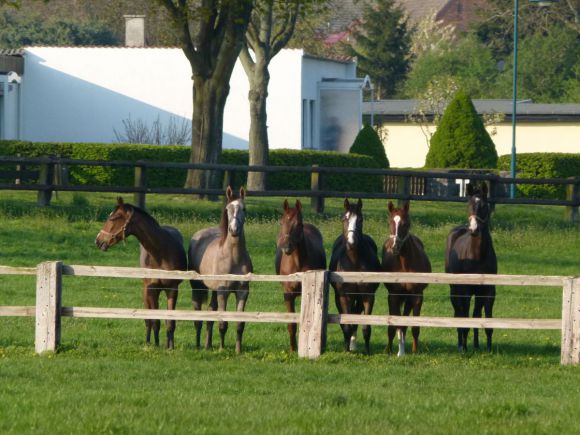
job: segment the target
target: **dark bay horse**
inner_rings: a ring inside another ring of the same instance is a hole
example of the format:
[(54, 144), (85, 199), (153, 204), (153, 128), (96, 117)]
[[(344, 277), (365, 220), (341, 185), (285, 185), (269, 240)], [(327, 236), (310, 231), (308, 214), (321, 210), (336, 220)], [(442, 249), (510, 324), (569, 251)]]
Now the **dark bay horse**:
[[(275, 260), (275, 267), (277, 275), (285, 275), (312, 270), (326, 270), (326, 256), (321, 233), (315, 226), (303, 222), (301, 201), (297, 200), (294, 208), (290, 207), (286, 199), (283, 204), (283, 214), (281, 220), (281, 228), (278, 236)], [(284, 292), (284, 300), (288, 312), (295, 313), (295, 298), (301, 295), (301, 282), (286, 282), (282, 284)], [(291, 352), (295, 352), (297, 348), (296, 335), (296, 324), (292, 323), (288, 325)]]
[[(172, 227), (160, 226), (156, 220), (143, 210), (135, 206), (123, 203), (123, 199), (119, 196), (116, 206), (109, 216), (95, 240), (97, 247), (104, 251), (132, 234), (140, 241), (140, 267), (144, 268), (187, 271), (187, 260), (184, 248), (182, 236), (178, 230)], [(178, 294), (178, 287), (182, 280), (176, 280), (145, 278), (143, 294), (145, 309), (159, 309), (159, 294), (164, 289), (167, 296), (167, 309), (175, 310)], [(159, 345), (160, 320), (145, 320), (146, 328), (146, 342), (150, 343), (151, 331), (153, 329), (155, 344)], [(166, 321), (167, 348), (174, 349), (174, 333), (176, 324), (174, 320)]]
[[(252, 262), (246, 246), (244, 228), (246, 208), (244, 203), (245, 197), (245, 190), (241, 188), (238, 196), (234, 195), (232, 189), (228, 186), (226, 193), (227, 202), (222, 212), (220, 226), (200, 230), (192, 236), (189, 248), (189, 269), (204, 275), (210, 275), (233, 274), (244, 275), (253, 271)], [(211, 310), (225, 311), (227, 307), (227, 300), (230, 293), (235, 293), (237, 311), (244, 311), (249, 293), (249, 281), (212, 281), (208, 280), (201, 283), (192, 279), (192, 302), (195, 310), (200, 310), (203, 300), (207, 298), (207, 289), (213, 290), (209, 306)], [(242, 339), (245, 323), (238, 321), (235, 352), (240, 353), (242, 348)], [(224, 348), (225, 335), (229, 324), (221, 320), (219, 324), (220, 340), (220, 349)], [(207, 322), (206, 350), (212, 348), (212, 338), (213, 322)], [(196, 332), (196, 346), (200, 345), (201, 322), (195, 322)]]
[[(366, 272), (377, 272), (382, 269), (377, 255), (377, 245), (369, 235), (363, 233), (363, 225), (362, 202), (360, 198), (356, 204), (352, 204), (345, 198), (344, 205), (345, 212), (342, 216), (343, 232), (334, 242), (329, 267), (329, 271)], [(365, 315), (371, 315), (375, 298), (375, 293), (379, 285), (378, 283), (331, 283), (335, 291), (335, 300), (338, 311), (342, 314), (359, 314), (363, 311)], [(345, 351), (356, 351), (356, 335), (357, 325), (341, 325), (344, 337)], [(363, 335), (365, 342), (365, 352), (370, 355), (371, 326), (366, 324), (363, 328)]]
[[(497, 260), (490, 232), (490, 220), (491, 208), (487, 197), (488, 191), (485, 182), (479, 187), (474, 187), (471, 183), (467, 185), (468, 213), (468, 220), (469, 224), (456, 227), (448, 234), (445, 259), (445, 273), (497, 274)], [(471, 297), (474, 296), (474, 303), (473, 318), (481, 318), (483, 309), (487, 318), (491, 318), (496, 294), (496, 289), (494, 285), (470, 285), (450, 284), (450, 295), (455, 317), (468, 317), (469, 313)], [(467, 344), (468, 328), (458, 328), (458, 350), (467, 351)], [(491, 352), (493, 329), (486, 327), (487, 345), (487, 350)], [(478, 329), (474, 329), (474, 348), (479, 348)]]
[[(431, 273), (431, 265), (428, 257), (425, 252), (423, 244), (419, 238), (410, 232), (411, 221), (409, 213), (409, 205), (407, 201), (402, 208), (396, 208), (390, 200), (388, 205), (389, 215), (389, 224), (390, 234), (383, 246), (382, 269), (386, 272), (404, 272)], [(427, 285), (423, 283), (385, 283), (388, 293), (389, 315), (401, 316), (401, 307), (406, 317), (412, 312), (414, 316), (420, 316), (423, 300), (423, 292)], [(405, 336), (407, 327), (388, 326), (388, 353), (392, 352), (392, 345), (395, 334), (397, 331), (399, 342), (398, 356), (405, 355)], [(420, 332), (420, 327), (412, 327), (413, 340), (412, 349), (413, 353), (417, 352)]]

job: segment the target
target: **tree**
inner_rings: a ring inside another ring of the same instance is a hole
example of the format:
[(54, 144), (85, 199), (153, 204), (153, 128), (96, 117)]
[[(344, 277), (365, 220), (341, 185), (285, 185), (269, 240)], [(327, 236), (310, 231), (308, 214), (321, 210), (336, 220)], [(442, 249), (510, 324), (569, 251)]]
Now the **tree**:
[(406, 18), (401, 7), (396, 4), (395, 0), (376, 0), (364, 5), (362, 23), (354, 29), (352, 34), (354, 42), (347, 51), (352, 56), (356, 56), (358, 60), (358, 72), (363, 76), (368, 74), (375, 84), (377, 91), (377, 98), (385, 98), (394, 96), (398, 86), (405, 78), (410, 66), (410, 50), (411, 40)]
[(367, 155), (373, 158), (378, 163), (381, 168), (389, 168), (389, 163), (384, 146), (376, 130), (370, 125), (366, 124), (358, 133), (353, 144), (349, 150), (349, 153), (353, 153)]
[[(309, 1), (299, 0), (258, 0), (253, 10), (240, 55), (240, 59), (249, 81), (250, 124), (249, 143), (249, 165), (268, 165), (268, 149), (267, 116), (266, 105), (268, 93), (268, 86), (270, 78), (268, 69), (270, 62), (288, 42), (292, 36), (301, 7)], [(265, 172), (249, 172), (247, 186), (249, 190), (265, 190)]]
[(464, 91), (459, 91), (448, 106), (441, 120), (438, 128), (431, 140), (431, 145), (426, 158), (425, 167), (430, 168), (496, 168), (498, 158), (494, 143), (484, 127), (482, 120), (478, 115), (469, 96)]
[[(241, 50), (253, 7), (253, 2), (249, 0), (156, 0), (167, 9), (179, 38), (183, 50), (192, 67), (193, 85), (192, 145), (190, 163), (216, 163), (222, 149), (224, 107), (229, 93), (229, 81), (236, 61)], [(204, 171), (189, 170), (185, 186), (191, 188), (207, 187), (211, 183)]]

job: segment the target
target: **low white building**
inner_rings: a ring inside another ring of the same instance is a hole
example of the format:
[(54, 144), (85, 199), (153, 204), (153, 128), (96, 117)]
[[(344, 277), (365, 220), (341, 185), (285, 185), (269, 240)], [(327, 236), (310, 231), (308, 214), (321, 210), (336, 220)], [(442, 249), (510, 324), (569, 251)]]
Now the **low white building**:
[[(516, 104), (516, 153), (544, 152), (580, 153), (580, 104), (541, 104), (526, 101)], [(386, 137), (384, 144), (391, 167), (404, 168), (423, 167), (429, 147), (429, 141), (424, 129), (409, 120), (409, 116), (417, 113), (418, 100), (383, 100), (363, 104), (363, 114), (366, 120), (370, 122), (371, 114), (374, 119), (374, 124), (380, 126), (383, 132), (382, 137)], [(495, 113), (504, 115), (503, 121), (494, 126), (487, 128), (489, 133), (495, 132), (492, 136), (498, 155), (511, 154), (512, 142), (512, 100), (473, 100), (476, 111), (481, 115), (485, 113)], [(433, 124), (426, 124), (426, 128), (432, 133), (437, 130)]]
[[(124, 132), (123, 120), (141, 121), (149, 126), (159, 119), (160, 124), (190, 122), (193, 110), (191, 68), (182, 50), (177, 48), (117, 47), (47, 47), (41, 46), (0, 52), (0, 139), (18, 139), (30, 141), (116, 143), (115, 131)], [(268, 127), (270, 148), (348, 150), (361, 127), (362, 100), (361, 95), (362, 80), (356, 78), (356, 62), (324, 59), (307, 56), (302, 50), (287, 49), (282, 51), (271, 61), (268, 106)], [(224, 117), (223, 148), (247, 149), (250, 123), (248, 95), (248, 80), (239, 60), (233, 72)]]

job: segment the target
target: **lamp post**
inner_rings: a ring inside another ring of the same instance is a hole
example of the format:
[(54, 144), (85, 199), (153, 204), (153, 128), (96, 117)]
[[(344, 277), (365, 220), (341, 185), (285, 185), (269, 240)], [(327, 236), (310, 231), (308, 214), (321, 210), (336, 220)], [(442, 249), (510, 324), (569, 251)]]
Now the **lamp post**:
[(371, 127), (374, 127), (374, 87), (370, 79), (369, 75), (366, 75), (363, 81), (363, 85), (362, 86), (363, 90), (366, 90), (370, 91), (371, 113), (371, 119), (370, 123)]
[[(513, 84), (512, 107), (512, 140), (511, 157), (510, 172), (511, 178), (516, 178), (516, 120), (517, 116), (516, 112), (517, 98), (517, 72), (518, 50), (518, 20), (519, 0), (514, 0), (514, 26), (513, 71)], [(535, 3), (539, 6), (548, 6), (552, 3), (558, 2), (558, 0), (529, 0), (530, 3)], [(510, 198), (515, 198), (515, 184), (512, 182), (510, 186)]]

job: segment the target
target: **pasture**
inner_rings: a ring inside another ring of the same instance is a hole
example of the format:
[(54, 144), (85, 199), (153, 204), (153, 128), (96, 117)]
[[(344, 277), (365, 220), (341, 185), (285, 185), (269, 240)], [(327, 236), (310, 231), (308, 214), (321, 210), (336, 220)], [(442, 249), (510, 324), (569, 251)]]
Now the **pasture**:
[[(342, 333), (338, 325), (329, 325), (327, 352), (317, 361), (302, 360), (288, 352), (288, 338), (285, 324), (246, 324), (243, 354), (234, 354), (235, 329), (230, 324), (224, 352), (195, 349), (193, 322), (177, 322), (174, 351), (145, 345), (143, 321), (63, 318), (61, 352), (40, 357), (34, 355), (34, 318), (0, 318), (0, 429), (1, 433), (262, 433), (403, 433), (418, 432), (441, 433), (575, 433), (580, 415), (580, 367), (560, 367), (560, 331), (496, 330), (492, 352), (473, 352), (470, 332), (468, 353), (457, 353), (455, 329), (422, 328), (419, 353), (401, 358), (386, 354), (387, 328), (373, 327), (370, 356), (344, 353)], [(37, 208), (34, 193), (0, 193), (0, 264), (32, 267), (45, 260), (60, 260), (67, 264), (138, 266), (138, 244), (134, 237), (104, 253), (98, 250), (93, 240), (115, 203), (115, 194), (80, 195), (61, 193), (50, 208)], [(580, 232), (578, 226), (563, 221), (561, 207), (498, 205), (491, 221), (500, 274), (580, 275)], [(63, 284), (63, 305), (142, 308), (141, 280), (65, 277)], [(274, 254), (283, 198), (263, 199), (247, 198), (246, 240), (256, 273), (274, 274)], [(411, 203), (412, 229), (423, 241), (435, 272), (443, 272), (445, 237), (452, 227), (466, 222), (466, 204)], [(218, 223), (222, 202), (193, 201), (187, 197), (148, 196), (149, 211), (161, 223), (178, 227), (187, 241), (198, 230)], [(499, 286), (497, 292), (494, 317), (559, 318), (561, 314), (561, 288)], [(0, 276), (0, 305), (34, 305), (35, 277)], [(306, 221), (316, 224), (322, 232), (327, 252), (341, 229), (342, 200), (328, 200), (324, 216), (311, 215), (307, 200), (303, 200)], [(269, 283), (252, 283), (247, 311), (285, 311), (280, 284)], [(365, 231), (381, 246), (387, 236), (386, 201), (364, 201)], [(430, 285), (425, 291), (423, 316), (452, 316), (448, 285)], [(374, 314), (388, 313), (386, 291), (383, 285), (378, 290)], [(191, 308), (189, 283), (182, 283), (177, 308)]]

